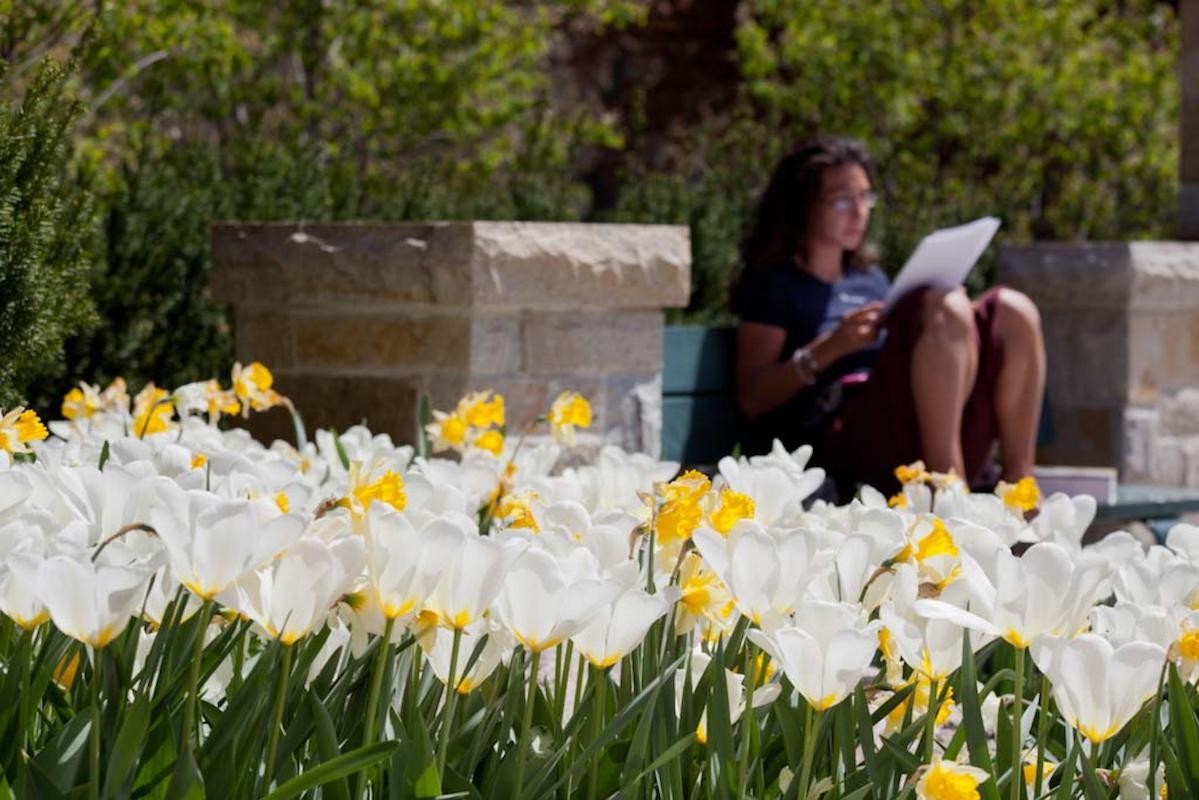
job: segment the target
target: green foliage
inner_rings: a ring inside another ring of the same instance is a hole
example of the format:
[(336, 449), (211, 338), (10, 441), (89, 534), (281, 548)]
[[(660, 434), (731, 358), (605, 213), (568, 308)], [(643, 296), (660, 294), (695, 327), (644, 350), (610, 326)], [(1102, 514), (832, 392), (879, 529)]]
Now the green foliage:
[[(617, 212), (618, 218), (691, 222), (697, 282), (689, 315), (704, 322), (721, 312), (722, 289), (738, 267), (732, 227), (748, 217), (776, 156), (800, 138), (815, 133), (838, 133), (863, 138), (879, 163), (881, 203), (871, 229), (887, 268), (897, 270), (919, 238), (935, 228), (992, 213), (1004, 221), (999, 240), (1169, 238), (1175, 226), (1179, 89), (1177, 81), (1178, 22), (1166, 5), (1148, 0), (1115, 4), (1076, 0), (977, 0), (929, 4), (918, 0), (747, 0), (737, 36), (744, 102), (757, 123), (735, 122), (726, 132), (685, 141), (687, 168), (634, 176)], [(973, 276), (976, 288), (992, 279), (989, 261)]]
[[(282, 5), (259, 0), (162, 0), (89, 4), (0, 1), (0, 53), (15, 78), (4, 82), (5, 198), (41, 210), (19, 216), (7, 261), (25, 265), (5, 277), (43, 300), (7, 305), (0, 339), (9, 354), (0, 376), (6, 402), (28, 394), (36, 375), (53, 374), (64, 332), (85, 328), (84, 303), (45, 275), (33, 282), (33, 253), (51, 253), (79, 290), (88, 271), (101, 327), (67, 341), (68, 372), (30, 398), (48, 410), (75, 380), (106, 381), (121, 373), (134, 385), (150, 379), (173, 385), (224, 371), (232, 357), (226, 314), (208, 298), (208, 222), (219, 219), (290, 220), (519, 218), (572, 220), (590, 216), (589, 195), (575, 172), (586, 147), (625, 148), (622, 132), (555, 94), (553, 47), (573, 30), (639, 24), (649, 5), (637, 0), (483, 3), (472, 0), (300, 0)], [(1143, 0), (1110, 5), (1081, 0), (983, 0), (929, 5), (918, 0), (742, 0), (735, 47), (742, 78), (736, 105), (680, 132), (667, 166), (658, 152), (630, 151), (618, 204), (601, 215), (612, 220), (687, 224), (691, 227), (694, 281), (691, 305), (677, 317), (704, 323), (728, 322), (727, 289), (739, 266), (739, 242), (774, 161), (797, 139), (816, 131), (863, 137), (879, 160), (882, 200), (872, 229), (887, 268), (898, 268), (918, 238), (935, 227), (993, 213), (1004, 219), (1001, 240), (1170, 237), (1175, 219), (1178, 21), (1167, 4)], [(74, 57), (79, 66), (70, 87), (60, 69), (25, 95), (30, 74), (46, 55)], [(101, 239), (89, 245), (92, 211), (75, 174), (92, 177)], [(83, 105), (72, 143), (65, 133), (75, 96)], [(972, 277), (977, 287), (992, 280), (990, 261)], [(8, 190), (19, 177), (21, 201)]]
[(92, 276), (102, 328), (70, 342), (71, 373), (38, 398), (47, 409), (76, 379), (104, 382), (120, 373), (135, 386), (149, 379), (172, 385), (223, 371), (231, 360), (230, 331), (223, 311), (208, 298), (209, 222), (220, 219), (303, 220), (470, 218), (578, 219), (587, 199), (572, 175), (573, 155), (587, 142), (613, 142), (611, 131), (585, 114), (550, 107), (548, 58), (554, 30), (578, 17), (625, 24), (639, 18), (639, 5), (621, 0), (520, 4), (396, 0), (272, 3), (263, 0), (106, 3), (67, 14), (53, 0), (37, 0), (5, 10), (15, 60), (53, 41), (72, 49), (80, 65), (78, 90), (87, 108), (79, 132), (80, 161), (97, 170), (104, 243)]
[(69, 169), (69, 130), (79, 110), (66, 86), (67, 71), (51, 61), (36, 67), (28, 85), (19, 88), (8, 72), (0, 71), (0, 267), (0, 399), (5, 410), (27, 399), (26, 387), (62, 368), (64, 339), (95, 321), (88, 295), (87, 273), (93, 245), (92, 202), (77, 173)]

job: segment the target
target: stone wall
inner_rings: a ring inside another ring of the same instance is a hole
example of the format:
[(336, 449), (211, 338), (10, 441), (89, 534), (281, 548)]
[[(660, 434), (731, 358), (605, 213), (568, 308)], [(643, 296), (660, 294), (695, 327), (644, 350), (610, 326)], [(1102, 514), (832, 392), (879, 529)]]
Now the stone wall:
[(1048, 359), (1048, 389), (1056, 440), (1037, 454), (1040, 463), (1118, 467), (1122, 481), (1199, 486), (1199, 243), (1163, 242), (1124, 243), (1045, 243), (1000, 248), (999, 280), (1031, 295), (1042, 312)]
[[(522, 427), (546, 409), (559, 391), (570, 389), (583, 393), (593, 404), (595, 432), (628, 448), (655, 450), (658, 444), (648, 403), (660, 396), (663, 308), (687, 304), (690, 288), (690, 247), (687, 227), (503, 222), (303, 225), (289, 224), (216, 224), (212, 230), (212, 293), (217, 300), (232, 304), (237, 359), (263, 361), (275, 372), (277, 389), (294, 400), (309, 427), (344, 428), (363, 420), (399, 441), (413, 441), (419, 395), (427, 391), (435, 408), (448, 408), (468, 390), (491, 388), (506, 396), (510, 429)], [(258, 435), (287, 437), (287, 419), (264, 414)]]

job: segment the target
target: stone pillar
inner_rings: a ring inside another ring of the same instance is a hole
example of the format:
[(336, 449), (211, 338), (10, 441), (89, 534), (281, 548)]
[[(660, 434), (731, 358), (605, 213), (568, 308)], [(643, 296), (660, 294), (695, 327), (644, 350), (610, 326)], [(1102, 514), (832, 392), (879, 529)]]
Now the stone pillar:
[(1181, 238), (1189, 240), (1199, 239), (1199, 0), (1181, 0), (1179, 7), (1181, 18), (1181, 51), (1179, 69), (1179, 77), (1181, 89), (1179, 218)]
[(1000, 248), (999, 280), (1030, 295), (1041, 311), (1048, 358), (1048, 390), (1056, 439), (1038, 453), (1038, 463), (1118, 467), (1122, 481), (1199, 487), (1199, 243), (1165, 242), (1045, 243)]
[[(374, 431), (390, 433), (397, 442), (413, 442), (419, 396), (427, 391), (435, 408), (450, 408), (466, 391), (490, 388), (506, 396), (510, 430), (518, 429), (545, 411), (560, 390), (578, 390), (593, 403), (594, 431), (626, 448), (657, 451), (656, 432), (642, 432), (639, 405), (661, 391), (663, 308), (686, 305), (690, 289), (690, 247), (687, 227), (504, 222), (373, 224), (216, 224), (212, 230), (212, 293), (232, 306), (237, 359), (262, 361), (275, 372), (277, 389), (293, 399), (309, 427), (343, 428), (365, 420)], [(266, 414), (259, 435), (287, 438), (287, 420)]]

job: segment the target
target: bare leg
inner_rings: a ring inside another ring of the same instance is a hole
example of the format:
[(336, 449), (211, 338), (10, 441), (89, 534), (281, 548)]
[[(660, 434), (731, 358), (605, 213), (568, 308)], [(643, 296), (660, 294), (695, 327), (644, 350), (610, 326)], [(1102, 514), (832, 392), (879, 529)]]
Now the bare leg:
[(966, 479), (961, 441), (961, 432), (963, 411), (977, 376), (978, 355), (972, 306), (964, 291), (959, 289), (950, 292), (930, 290), (925, 294), (923, 304), (923, 328), (912, 355), (911, 377), (913, 396), (917, 412), (923, 458), (928, 469), (941, 472), (952, 470)]
[(1003, 479), (1012, 482), (1033, 473), (1036, 437), (1041, 411), (1046, 375), (1046, 359), (1039, 312), (1034, 304), (1025, 294), (1007, 288), (1000, 290), (996, 315), (996, 325), (1003, 349), (1003, 363), (998, 375), (995, 402), (998, 421)]

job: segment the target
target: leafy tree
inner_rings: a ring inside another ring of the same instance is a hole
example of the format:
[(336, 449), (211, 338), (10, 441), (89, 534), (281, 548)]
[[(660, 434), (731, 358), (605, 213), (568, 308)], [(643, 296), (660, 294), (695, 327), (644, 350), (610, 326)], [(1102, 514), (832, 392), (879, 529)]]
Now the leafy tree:
[[(875, 213), (874, 231), (888, 268), (897, 269), (920, 237), (935, 228), (991, 213), (1004, 219), (1000, 239), (1122, 239), (1172, 236), (1175, 225), (1179, 91), (1177, 81), (1178, 21), (1169, 6), (1154, 2), (1097, 3), (1092, 0), (960, 0), (930, 4), (919, 0), (744, 0), (736, 39), (742, 78), (740, 108), (732, 123), (684, 143), (694, 146), (683, 170), (634, 170), (615, 217), (692, 223), (696, 286), (688, 317), (717, 320), (724, 312), (724, 288), (739, 266), (733, 231), (741, 231), (775, 158), (796, 140), (816, 132), (848, 134), (865, 140), (880, 164), (882, 203)], [(991, 279), (990, 262), (971, 277), (977, 287)]]
[(95, 322), (88, 293), (88, 268), (93, 257), (94, 233), (92, 202), (78, 172), (70, 169), (70, 127), (79, 111), (66, 86), (67, 70), (50, 61), (33, 68), (33, 78), (19, 91), (0, 61), (0, 84), (7, 99), (0, 101), (0, 354), (0, 406), (6, 410), (28, 399), (27, 387), (62, 368), (64, 340)]

